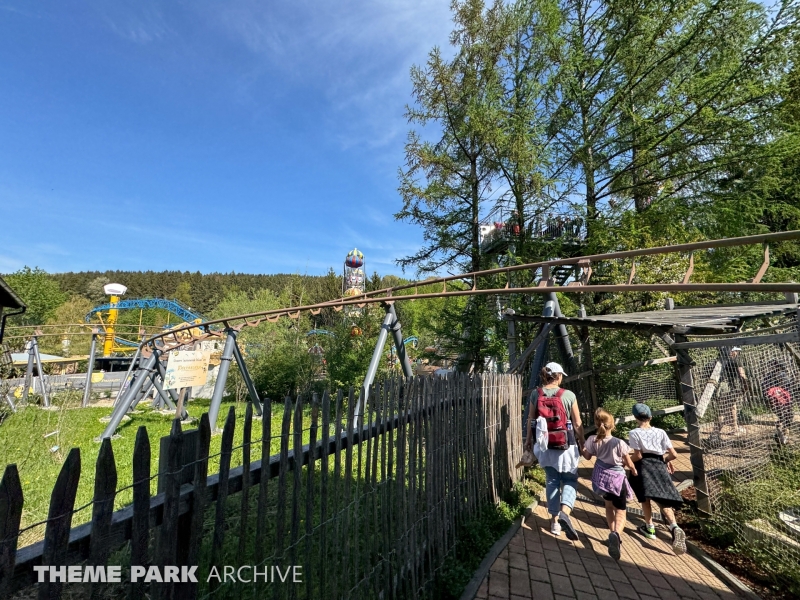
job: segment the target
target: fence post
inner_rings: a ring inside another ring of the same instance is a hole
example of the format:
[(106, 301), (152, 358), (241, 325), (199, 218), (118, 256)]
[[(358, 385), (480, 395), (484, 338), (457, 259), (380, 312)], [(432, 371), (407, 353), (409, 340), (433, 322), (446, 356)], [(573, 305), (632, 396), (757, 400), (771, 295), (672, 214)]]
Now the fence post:
[[(676, 351), (677, 357), (676, 365), (681, 396), (684, 407), (684, 415), (687, 425), (687, 438), (690, 449), (690, 460), (693, 472), (693, 481), (696, 492), (698, 510), (710, 516), (711, 508), (707, 486), (699, 419), (697, 412), (697, 405), (691, 368), (694, 364), (687, 351)], [(684, 342), (688, 340), (685, 335), (676, 334), (674, 343)], [(670, 343), (671, 339), (664, 339)]]
[(52, 581), (53, 575), (39, 586), (39, 600), (60, 599), (62, 582), (66, 582), (67, 578), (66, 558), (74, 506), (80, 475), (81, 465), (79, 449), (73, 447), (62, 467), (53, 490), (49, 509), (42, 556), (42, 564), (48, 566), (63, 567), (63, 574), (59, 581)]
[[(164, 500), (162, 521), (158, 535), (155, 556), (155, 564), (162, 565), (175, 565), (177, 556), (177, 540), (180, 497), (180, 491), (183, 473), (183, 442), (180, 421), (177, 417), (173, 421), (171, 431), (168, 437), (168, 446), (166, 454), (167, 471), (165, 477), (159, 468), (159, 477), (163, 479), (163, 484), (165, 496)], [(157, 599), (162, 598), (167, 599), (171, 597), (172, 585), (160, 585), (151, 588), (152, 596)]]
[[(189, 514), (183, 516), (184, 521), (179, 524), (179, 536), (186, 542), (179, 544), (178, 549), (177, 564), (181, 566), (186, 565), (190, 566), (197, 565), (201, 546), (204, 536), (204, 520), (207, 503), (207, 487), (208, 459), (211, 435), (207, 412), (201, 416), (198, 426), (195, 453), (195, 461), (193, 473), (193, 491), (192, 508)], [(175, 598), (179, 600), (196, 597), (197, 583), (188, 582), (177, 586)]]
[[(220, 456), (220, 463), (218, 479), (218, 489), (210, 564), (217, 565), (222, 554), (225, 534), (225, 516), (228, 493), (230, 468), (235, 424), (235, 410), (231, 405), (224, 425), (221, 443)], [(219, 581), (212, 579), (209, 586), (212, 594), (216, 591)]]
[(6, 466), (0, 485), (0, 598), (10, 597), (11, 589), (11, 581), (14, 571), (17, 543), (23, 505), (23, 494), (16, 464), (11, 464)]
[[(96, 464), (90, 545), (90, 564), (96, 566), (105, 565), (111, 550), (109, 540), (117, 481), (117, 472), (110, 438), (106, 438), (102, 441)], [(91, 593), (93, 598), (98, 596), (100, 592), (100, 585), (92, 584)]]
[[(140, 426), (137, 431), (133, 456), (133, 514), (131, 524), (131, 564), (143, 566), (148, 565), (150, 492), (151, 452), (146, 426)], [(130, 583), (130, 600), (137, 600), (144, 597), (143, 583)]]

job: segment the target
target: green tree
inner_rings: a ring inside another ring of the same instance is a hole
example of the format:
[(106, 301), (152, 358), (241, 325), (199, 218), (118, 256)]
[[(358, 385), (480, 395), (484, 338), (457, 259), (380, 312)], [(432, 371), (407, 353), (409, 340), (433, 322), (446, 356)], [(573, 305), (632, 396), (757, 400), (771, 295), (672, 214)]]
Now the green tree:
[(59, 306), (67, 300), (67, 296), (61, 290), (57, 282), (52, 279), (45, 271), (37, 267), (33, 268), (26, 266), (20, 270), (4, 277), (7, 282), (28, 307), (24, 314), (9, 319), (9, 323), (23, 325), (37, 325), (46, 323), (48, 319), (52, 317)]
[(787, 47), (797, 30), (796, 5), (786, 1), (772, 14), (759, 3), (742, 0), (689, 1), (678, 4), (654, 0), (643, 3), (611, 2), (598, 5), (588, 0), (563, 1), (564, 35), (569, 52), (558, 76), (550, 131), (559, 154), (554, 167), (574, 197), (581, 197), (589, 228), (590, 245), (598, 249), (614, 245), (614, 231), (609, 232), (602, 219), (618, 216), (629, 208), (641, 213), (664, 198), (689, 202), (707, 198), (718, 177), (744, 160), (751, 160), (764, 149), (763, 140), (771, 133), (774, 110), (780, 99), (780, 76), (787, 64)]
[(444, 266), (465, 270), (478, 270), (481, 264), (479, 218), (490, 193), (495, 170), (489, 151), (486, 130), (490, 116), (488, 108), (499, 87), (497, 66), (503, 47), (502, 41), (503, 11), (499, 1), (487, 9), (482, 0), (452, 2), (455, 27), (450, 37), (457, 54), (448, 61), (437, 46), (430, 52), (425, 67), (414, 66), (411, 71), (413, 104), (407, 107), (406, 115), (410, 123), (421, 128), (434, 126), (442, 131), (435, 141), (424, 141), (419, 131), (410, 131), (405, 149), (406, 167), (399, 172), (403, 208), (395, 215), (396, 219), (417, 224), (422, 228), (425, 243), (419, 251), (397, 261), (404, 268), (413, 267), (420, 273), (436, 272)]

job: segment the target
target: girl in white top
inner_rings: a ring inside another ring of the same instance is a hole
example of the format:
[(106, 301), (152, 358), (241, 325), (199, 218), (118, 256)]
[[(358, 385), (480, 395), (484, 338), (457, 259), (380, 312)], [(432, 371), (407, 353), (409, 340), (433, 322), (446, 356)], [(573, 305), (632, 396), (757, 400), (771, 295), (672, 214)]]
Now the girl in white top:
[(648, 406), (639, 402), (633, 406), (632, 412), (639, 425), (637, 429), (632, 430), (629, 434), (628, 440), (637, 474), (630, 477), (630, 484), (638, 500), (642, 505), (645, 520), (645, 524), (638, 528), (639, 533), (650, 539), (656, 539), (656, 532), (652, 519), (652, 500), (659, 504), (662, 513), (668, 524), (672, 537), (672, 546), (675, 554), (682, 554), (686, 552), (685, 533), (677, 525), (673, 508), (681, 506), (683, 500), (672, 482), (671, 475), (674, 471), (673, 461), (678, 457), (666, 432), (650, 425), (652, 414)]

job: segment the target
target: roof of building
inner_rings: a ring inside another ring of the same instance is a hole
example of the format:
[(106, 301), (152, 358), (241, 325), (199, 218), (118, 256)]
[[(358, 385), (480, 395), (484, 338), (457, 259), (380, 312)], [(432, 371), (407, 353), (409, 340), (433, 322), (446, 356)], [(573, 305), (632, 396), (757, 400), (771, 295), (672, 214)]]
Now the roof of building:
[(800, 305), (793, 303), (779, 303), (761, 303), (726, 305), (715, 305), (696, 307), (679, 307), (669, 310), (646, 311), (634, 313), (591, 315), (584, 317), (547, 317), (539, 315), (507, 315), (507, 319), (520, 321), (539, 322), (601, 328), (630, 329), (646, 332), (691, 334), (696, 335), (737, 332), (746, 321), (760, 318), (796, 314)]
[(22, 308), (26, 306), (5, 281), (0, 276), (0, 307), (3, 307), (15, 309)]

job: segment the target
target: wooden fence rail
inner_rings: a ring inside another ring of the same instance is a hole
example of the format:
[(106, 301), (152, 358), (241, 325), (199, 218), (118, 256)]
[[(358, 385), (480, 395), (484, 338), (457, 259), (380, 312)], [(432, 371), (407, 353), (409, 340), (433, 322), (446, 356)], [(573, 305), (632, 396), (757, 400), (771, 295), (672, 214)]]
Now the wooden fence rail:
[[(38, 598), (60, 598), (67, 587), (84, 586), (82, 597), (108, 597), (110, 585), (132, 598), (177, 599), (215, 597), (336, 598), (413, 598), (434, 595), (438, 575), (455, 546), (457, 529), (508, 492), (521, 473), (515, 467), (520, 457), (522, 388), (518, 375), (455, 375), (446, 379), (389, 380), (373, 387), (365, 411), (356, 417), (354, 392), (265, 404), (260, 440), (252, 442), (253, 409), (247, 405), (243, 426), (242, 465), (231, 468), (235, 420), (234, 408), (229, 411), (222, 434), (219, 473), (208, 475), (210, 429), (207, 415), (203, 415), (196, 430), (184, 432), (176, 419), (169, 436), (161, 440), (157, 495), (150, 495), (150, 441), (144, 426), (138, 429), (133, 458), (133, 504), (112, 512), (116, 489), (116, 464), (110, 440), (104, 440), (95, 467), (95, 488), (91, 522), (70, 528), (81, 467), (79, 450), (72, 449), (54, 486), (44, 541), (17, 550), (23, 501), (16, 465), (7, 466), (0, 485), (0, 597), (8, 598), (20, 590), (28, 597), (35, 580), (34, 565), (121, 565), (122, 583), (38, 583)], [(197, 566), (198, 583), (132, 583), (130, 565)], [(223, 580), (223, 566), (246, 566), (245, 577), (268, 573), (269, 584)], [(274, 412), (282, 413), (279, 453), (269, 456)], [(293, 583), (296, 572), (283, 583), (274, 575), (297, 565), (302, 582)], [(220, 578), (208, 577), (217, 568)]]

